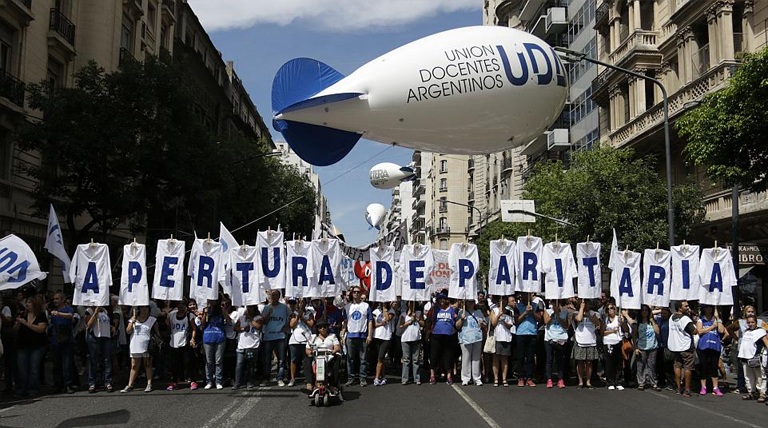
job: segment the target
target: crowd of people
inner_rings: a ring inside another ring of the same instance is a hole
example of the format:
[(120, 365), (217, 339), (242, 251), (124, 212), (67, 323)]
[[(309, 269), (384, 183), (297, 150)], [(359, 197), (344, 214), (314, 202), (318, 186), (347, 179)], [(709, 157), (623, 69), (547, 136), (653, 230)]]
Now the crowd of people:
[[(510, 296), (486, 296), (481, 292), (471, 300), (449, 300), (445, 291), (436, 292), (430, 302), (368, 302), (362, 288), (355, 286), (337, 298), (285, 299), (279, 290), (272, 290), (261, 304), (236, 308), (225, 294), (217, 301), (151, 302), (147, 307), (121, 307), (115, 295), (109, 307), (73, 307), (64, 293), (39, 294), (32, 288), (5, 293), (2, 300), (2, 351), (4, 392), (21, 397), (40, 395), (43, 385), (52, 385), (55, 393), (74, 393), (79, 390), (130, 393), (141, 386), (150, 393), (159, 379), (168, 392), (185, 387), (191, 389), (254, 388), (258, 386), (301, 387), (308, 392), (313, 388), (312, 347), (316, 345), (345, 356), (345, 386), (367, 386), (371, 375), (373, 386), (379, 387), (398, 377), (401, 385), (460, 381), (462, 386), (491, 384), (495, 387), (531, 388), (543, 382), (547, 388), (593, 389), (599, 385), (616, 392), (627, 388), (669, 390), (688, 398), (693, 394), (723, 396), (726, 388), (740, 394), (742, 399), (766, 402), (766, 357), (768, 325), (756, 317), (754, 306), (744, 305), (739, 319), (730, 320), (730, 310), (684, 301), (673, 302), (672, 307), (620, 309), (613, 298), (604, 293), (600, 299), (586, 300), (576, 298), (547, 301), (529, 292)], [(126, 379), (116, 386), (115, 378)]]

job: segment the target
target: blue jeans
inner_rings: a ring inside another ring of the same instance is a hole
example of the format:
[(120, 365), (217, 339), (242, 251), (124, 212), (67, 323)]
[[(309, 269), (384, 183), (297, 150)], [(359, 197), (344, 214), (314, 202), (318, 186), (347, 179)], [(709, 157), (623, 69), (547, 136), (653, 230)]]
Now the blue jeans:
[(28, 393), (35, 393), (39, 392), (39, 371), (42, 359), (46, 350), (45, 346), (31, 349), (18, 349), (17, 354), (17, 365), (18, 369), (17, 388), (17, 393), (24, 396)]
[(519, 379), (528, 380), (532, 380), (533, 376), (534, 362), (534, 354), (536, 346), (537, 336), (535, 335), (516, 335), (516, 341), (517, 370)]
[[(245, 382), (248, 386), (252, 385), (256, 382), (256, 378), (258, 357), (258, 348), (254, 348), (249, 350), (237, 350), (236, 357), (237, 355), (235, 375), (235, 385), (240, 386)], [(251, 359), (246, 358), (246, 352), (253, 352), (253, 358)]]
[(401, 380), (405, 382), (409, 379), (410, 371), (409, 365), (413, 364), (413, 373), (414, 381), (416, 382), (420, 381), (420, 371), (418, 357), (420, 346), (420, 341), (413, 341), (411, 342), (401, 342), (403, 356), (402, 365), (402, 373)]
[(208, 384), (213, 384), (218, 385), (222, 384), (222, 376), (223, 358), (226, 342), (221, 342), (217, 343), (203, 343), (206, 359), (206, 380)]
[(71, 370), (73, 358), (73, 345), (71, 342), (66, 344), (56, 345), (51, 345), (51, 353), (53, 368), (53, 375), (55, 388), (58, 389), (68, 388), (73, 386), (72, 372)]
[(88, 345), (90, 357), (88, 375), (89, 386), (95, 387), (97, 384), (97, 379), (99, 372), (99, 365), (103, 363), (104, 377), (104, 385), (111, 385), (112, 381), (112, 366), (111, 355), (112, 345), (111, 338), (105, 337), (88, 337), (86, 341)]
[(277, 339), (264, 342), (264, 375), (265, 379), (269, 380), (271, 373), (271, 364), (273, 352), (277, 355), (277, 380), (283, 380), (285, 371), (286, 353), (286, 341), (283, 339)]
[(349, 377), (350, 381), (357, 377), (358, 375), (356, 368), (356, 363), (359, 364), (359, 378), (361, 379), (366, 379), (367, 375), (368, 362), (366, 357), (367, 351), (366, 338), (347, 338), (346, 343), (348, 358), (347, 360)]

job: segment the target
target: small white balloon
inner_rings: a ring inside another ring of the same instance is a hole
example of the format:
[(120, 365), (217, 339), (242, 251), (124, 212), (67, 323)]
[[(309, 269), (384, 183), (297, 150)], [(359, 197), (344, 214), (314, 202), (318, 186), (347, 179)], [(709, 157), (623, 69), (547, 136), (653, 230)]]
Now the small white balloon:
[(365, 218), (369, 225), (373, 228), (379, 229), (385, 218), (387, 209), (381, 204), (375, 203), (377, 204), (371, 204), (367, 206), (366, 211)]
[(382, 189), (390, 189), (397, 186), (402, 182), (415, 178), (415, 173), (412, 168), (406, 166), (402, 167), (396, 164), (388, 162), (383, 162), (372, 167), (369, 173), (370, 182), (375, 188)]

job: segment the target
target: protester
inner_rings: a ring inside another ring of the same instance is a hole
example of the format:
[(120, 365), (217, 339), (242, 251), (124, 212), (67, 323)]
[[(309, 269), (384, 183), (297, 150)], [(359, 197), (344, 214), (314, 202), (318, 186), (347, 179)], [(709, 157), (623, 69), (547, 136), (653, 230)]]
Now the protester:
[(168, 391), (173, 391), (179, 389), (179, 384), (187, 380), (193, 379), (193, 359), (194, 357), (191, 345), (195, 341), (197, 333), (194, 321), (194, 315), (188, 311), (189, 303), (188, 298), (183, 298), (177, 305), (175, 309), (170, 312), (167, 318), (170, 334), (170, 346), (169, 353), (172, 377), (171, 382), (167, 388)]
[(421, 346), (422, 336), (421, 329), (424, 325), (422, 313), (419, 309), (419, 305), (414, 302), (406, 302), (407, 309), (400, 317), (399, 325), (403, 330), (401, 337), (402, 354), (403, 353), (401, 382), (403, 386), (408, 383), (410, 375), (410, 370), (412, 365), (414, 383), (421, 386), (420, 375), (419, 352)]
[(741, 337), (738, 353), (738, 357), (742, 365), (746, 383), (747, 394), (742, 397), (745, 400), (757, 399), (759, 403), (766, 403), (766, 376), (764, 364), (765, 352), (768, 347), (768, 337), (765, 329), (757, 327), (757, 317), (753, 314), (748, 314), (745, 318), (747, 326)]
[(272, 290), (269, 295), (269, 304), (265, 306), (262, 312), (264, 325), (262, 330), (263, 334), (264, 359), (263, 364), (263, 380), (260, 386), (267, 386), (271, 375), (271, 365), (273, 353), (277, 359), (277, 382), (278, 386), (285, 386), (284, 377), (285, 373), (286, 345), (287, 330), (289, 330), (288, 321), (290, 314), (289, 308), (284, 304), (280, 302), (281, 294), (279, 290)]
[[(337, 386), (339, 383), (338, 378), (340, 362), (341, 358), (339, 354), (341, 351), (341, 346), (339, 340), (334, 333), (330, 333), (328, 320), (321, 319), (316, 323), (317, 333), (311, 336), (306, 345), (305, 352), (308, 357), (312, 357), (312, 350), (332, 352), (333, 356), (330, 361), (330, 365), (326, 367), (327, 372), (329, 376), (327, 379), (328, 385)], [(314, 377), (309, 389), (311, 391), (314, 384)]]
[(223, 360), (226, 343), (225, 328), (225, 320), (228, 316), (223, 312), (220, 300), (209, 300), (207, 308), (203, 312), (201, 323), (202, 337), (206, 360), (206, 385), (204, 389), (212, 389), (215, 384), (216, 389), (223, 389)]
[(617, 314), (616, 304), (608, 304), (606, 315), (601, 325), (601, 331), (603, 338), (605, 358), (606, 376), (606, 381), (609, 390), (624, 390), (620, 377), (622, 367), (622, 340), (623, 334), (628, 333), (628, 327), (626, 321), (622, 316)]
[(18, 314), (14, 328), (16, 334), (17, 366), (18, 374), (16, 395), (20, 397), (35, 396), (40, 392), (40, 372), (41, 362), (45, 353), (47, 344), (46, 331), (48, 320), (44, 310), (42, 296), (36, 295), (26, 299), (24, 312)]
[(290, 378), (288, 386), (293, 387), (300, 368), (303, 368), (307, 382), (307, 388), (311, 388), (309, 372), (310, 371), (309, 360), (306, 354), (306, 343), (311, 335), (315, 320), (315, 310), (313, 306), (307, 307), (304, 299), (300, 299), (297, 306), (295, 299), (288, 299), (292, 312), (290, 316), (289, 325), (291, 329), (291, 335), (289, 341), (290, 359), (291, 363), (290, 368)]
[(146, 373), (147, 383), (144, 392), (151, 392), (153, 389), (152, 385), (153, 377), (153, 359), (149, 351), (151, 341), (153, 336), (158, 336), (159, 332), (156, 322), (156, 318), (150, 315), (150, 306), (140, 306), (138, 312), (129, 321), (125, 332), (131, 336), (129, 347), (131, 359), (131, 367), (128, 385), (119, 392), (126, 393), (133, 391), (135, 382), (142, 362)]
[(18, 383), (18, 375), (17, 356), (15, 320), (19, 312), (19, 308), (16, 302), (15, 295), (8, 293), (3, 296), (2, 301), (2, 310), (0, 310), (0, 319), (2, 322), (1, 332), (2, 338), (0, 342), (4, 350), (3, 357), (3, 376), (5, 383), (3, 393), (7, 394), (12, 392), (14, 383)]
[(487, 321), (482, 311), (478, 307), (476, 309), (474, 300), (464, 300), (464, 308), (460, 309), (456, 326), (459, 331), (458, 336), (459, 343), (461, 347), (461, 373), (462, 385), (466, 386), (474, 380), (475, 384), (479, 386), (483, 385), (480, 367), (484, 332), (487, 328)]
[(102, 380), (105, 388), (107, 392), (113, 392), (112, 381), (112, 339), (114, 328), (111, 324), (111, 307), (96, 307), (86, 309), (86, 343), (88, 344), (90, 359), (89, 369), (88, 373), (89, 393), (95, 393), (98, 385), (98, 381)]
[(505, 387), (509, 387), (507, 378), (509, 363), (509, 358), (512, 354), (513, 341), (516, 330), (515, 319), (514, 315), (515, 301), (514, 296), (509, 296), (506, 305), (501, 304), (503, 297), (500, 297), (498, 306), (492, 309), (491, 314), (491, 326), (493, 329), (493, 336), (495, 340), (495, 351), (492, 362), (493, 386), (498, 387), (500, 383)]
[(710, 305), (702, 305), (701, 309), (703, 313), (696, 325), (698, 331), (699, 337), (697, 348), (697, 353), (699, 358), (701, 371), (700, 376), (701, 387), (699, 395), (707, 395), (707, 379), (711, 379), (713, 395), (721, 397), (723, 394), (719, 388), (719, 364), (722, 348), (722, 344), (721, 340), (727, 337), (728, 333), (715, 313), (715, 308)]
[(570, 322), (567, 312), (562, 308), (560, 300), (552, 300), (552, 309), (547, 309), (543, 314), (543, 318), (545, 326), (545, 336), (544, 336), (546, 355), (546, 368), (547, 388), (553, 388), (552, 368), (553, 364), (557, 364), (558, 371), (557, 376), (557, 387), (561, 389), (565, 388), (564, 368), (567, 364), (566, 353), (566, 344), (568, 341), (568, 330), (570, 327)]
[(446, 381), (449, 385), (453, 385), (452, 372), (452, 368), (454, 360), (454, 351), (457, 341), (456, 326), (457, 316), (457, 312), (454, 307), (449, 305), (447, 294), (441, 291), (437, 296), (437, 300), (436, 305), (431, 308), (427, 316), (428, 328), (431, 346), (430, 353), (430, 384), (435, 384), (437, 375), (442, 373), (446, 376)]
[[(692, 371), (694, 370), (695, 358), (693, 343), (693, 336), (699, 333), (694, 323), (688, 315), (690, 310), (688, 302), (685, 300), (675, 302), (675, 307), (676, 313), (671, 316), (669, 323), (669, 331), (668, 344), (669, 348), (672, 353), (674, 361), (675, 381), (677, 389), (677, 393), (687, 397), (691, 397), (691, 385)], [(684, 390), (682, 387), (682, 379), (684, 379)]]
[(394, 331), (393, 321), (395, 316), (395, 311), (391, 309), (389, 303), (378, 303), (377, 308), (372, 313), (374, 328), (374, 332), (372, 346), (372, 350), (377, 359), (374, 382), (374, 386), (382, 386), (387, 384), (385, 374), (386, 367), (385, 362)]
[(75, 373), (72, 372), (74, 351), (73, 345), (74, 341), (74, 309), (68, 303), (65, 296), (61, 293), (54, 294), (54, 310), (51, 311), (50, 323), (51, 323), (50, 333), (51, 353), (53, 374), (55, 391), (60, 392), (65, 391), (70, 394), (75, 392), (73, 377)]
[(235, 373), (235, 380), (232, 389), (235, 390), (245, 385), (247, 389), (253, 389), (256, 384), (258, 361), (258, 351), (261, 344), (263, 320), (256, 305), (249, 305), (239, 318), (235, 323), (234, 329), (239, 335), (237, 349), (237, 361)]
[(593, 368), (593, 362), (598, 359), (599, 355), (597, 349), (597, 337), (596, 330), (600, 327), (600, 323), (597, 312), (587, 309), (587, 302), (582, 298), (580, 305), (579, 310), (574, 319), (576, 326), (574, 334), (575, 344), (572, 351), (572, 357), (577, 363), (578, 388), (583, 388), (594, 389), (591, 381)]
[(530, 301), (530, 293), (521, 293), (520, 300), (515, 307), (516, 337), (516, 351), (518, 382), (518, 387), (522, 387), (526, 386), (533, 387), (537, 385), (533, 382), (534, 364), (534, 354), (536, 347), (538, 327), (538, 323), (542, 320), (543, 307), (534, 302)]
[(656, 367), (658, 344), (659, 327), (655, 321), (651, 309), (648, 305), (642, 305), (638, 322), (637, 328), (633, 330), (633, 334), (637, 347), (635, 351), (636, 357), (638, 389), (642, 391), (648, 386), (652, 387), (656, 391), (660, 391), (657, 380)]
[[(746, 317), (750, 315), (756, 315), (756, 311), (754, 307), (750, 305), (746, 305), (743, 309), (742, 314), (742, 318), (733, 322), (728, 328), (728, 332), (733, 336), (736, 341), (735, 346), (738, 350), (738, 347), (740, 340), (747, 328), (747, 322)], [(737, 370), (737, 383), (735, 392), (742, 393), (746, 393), (746, 384), (745, 375), (741, 363), (736, 364)], [(768, 328), (768, 325), (758, 318), (757, 321), (757, 327), (764, 329)]]
[(374, 325), (372, 311), (367, 303), (362, 300), (361, 295), (361, 288), (358, 286), (354, 286), (349, 289), (352, 295), (352, 302), (347, 304), (342, 313), (342, 319), (343, 321), (341, 335), (346, 338), (347, 358), (348, 372), (349, 378), (346, 386), (354, 385), (355, 379), (359, 377), (359, 383), (362, 388), (368, 384), (366, 379), (368, 366), (367, 357), (367, 346), (372, 342)]

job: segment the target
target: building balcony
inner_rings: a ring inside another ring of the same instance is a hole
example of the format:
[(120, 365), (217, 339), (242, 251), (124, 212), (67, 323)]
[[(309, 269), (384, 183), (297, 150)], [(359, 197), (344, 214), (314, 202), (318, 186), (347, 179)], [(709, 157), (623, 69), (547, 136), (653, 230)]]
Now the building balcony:
[(439, 188), (439, 192), (446, 192), (448, 191), (448, 187), (446, 186), (442, 186), (440, 187)]
[(142, 17), (144, 13), (142, 2), (141, 0), (123, 0), (123, 5), (127, 10), (128, 14), (135, 19)]
[(502, 161), (502, 172), (503, 174), (507, 173), (511, 173), (513, 168), (512, 158), (510, 157), (504, 157)]
[(475, 194), (473, 190), (469, 190), (468, 193), (468, 201), (471, 202), (475, 200)]
[(417, 198), (413, 200), (411, 207), (415, 210), (424, 206), (426, 202), (425, 199), (421, 198)]
[(450, 234), (450, 227), (445, 225), (439, 225), (436, 229), (435, 233), (437, 234), (435, 235), (441, 235)]
[(123, 67), (129, 64), (137, 64), (138, 60), (133, 56), (129, 49), (121, 47), (119, 53), (119, 67)]
[(74, 55), (75, 51), (74, 42), (75, 44), (75, 25), (58, 9), (54, 8), (50, 10), (50, 17), (48, 37), (49, 46), (60, 48), (65, 54)]
[(608, 24), (608, 22), (610, 7), (608, 0), (603, 0), (601, 4), (597, 8), (595, 14), (595, 21), (594, 30)]
[(470, 171), (474, 170), (475, 166), (474, 160), (470, 158), (468, 161), (468, 171)]
[[(700, 101), (706, 94), (715, 92), (725, 87), (732, 75), (730, 70), (739, 63), (731, 60), (722, 62), (715, 67), (710, 69), (700, 76), (670, 95), (668, 99), (668, 105), (670, 121), (674, 120), (676, 116), (685, 110), (684, 105), (691, 101)], [(610, 144), (614, 147), (620, 147), (630, 144), (633, 140), (642, 135), (650, 132), (658, 126), (663, 126), (663, 103), (658, 103), (642, 114), (631, 120), (626, 124), (608, 134)]]
[(10, 12), (15, 12), (20, 19), (22, 26), (28, 26), (30, 21), (34, 20), (34, 16), (32, 12), (32, 0), (3, 0), (5, 1), (0, 1), (0, 3), (4, 8), (8, 8)]
[[(605, 61), (619, 66), (623, 66), (632, 59), (639, 55), (646, 55), (642, 62), (649, 63), (660, 63), (662, 57), (658, 52), (657, 42), (659, 41), (657, 31), (643, 30), (637, 30), (626, 37), (619, 47), (609, 54)], [(612, 69), (604, 68), (592, 82), (592, 99), (598, 104), (603, 107), (607, 106), (609, 102), (609, 96), (608, 91), (609, 83), (616, 74), (618, 72)]]
[[(718, 221), (732, 218), (732, 190), (727, 190), (715, 193), (704, 198), (704, 203), (706, 211), (706, 221)], [(768, 192), (764, 191), (755, 193), (743, 191), (739, 195), (739, 215), (743, 216), (758, 212), (768, 212)]]
[(0, 70), (0, 97), (6, 98), (9, 101), (15, 105), (22, 108), (24, 107), (25, 89), (25, 83), (3, 70)]
[(624, 60), (624, 57), (632, 51), (652, 51), (656, 52), (659, 50), (656, 48), (657, 42), (658, 32), (650, 30), (643, 30), (635, 30), (631, 35), (627, 35), (626, 38), (622, 37), (623, 42), (609, 55), (609, 62), (613, 64), (617, 64)]
[(417, 197), (424, 194), (426, 189), (424, 184), (417, 184), (417, 182), (414, 182), (412, 193), (413, 198), (419, 198)]
[(692, 74), (692, 78), (695, 79), (708, 71), (710, 67), (710, 47), (707, 43), (691, 56)]
[(176, 5), (174, 0), (163, 0), (162, 3), (163, 17), (168, 17), (171, 21), (175, 21)]

